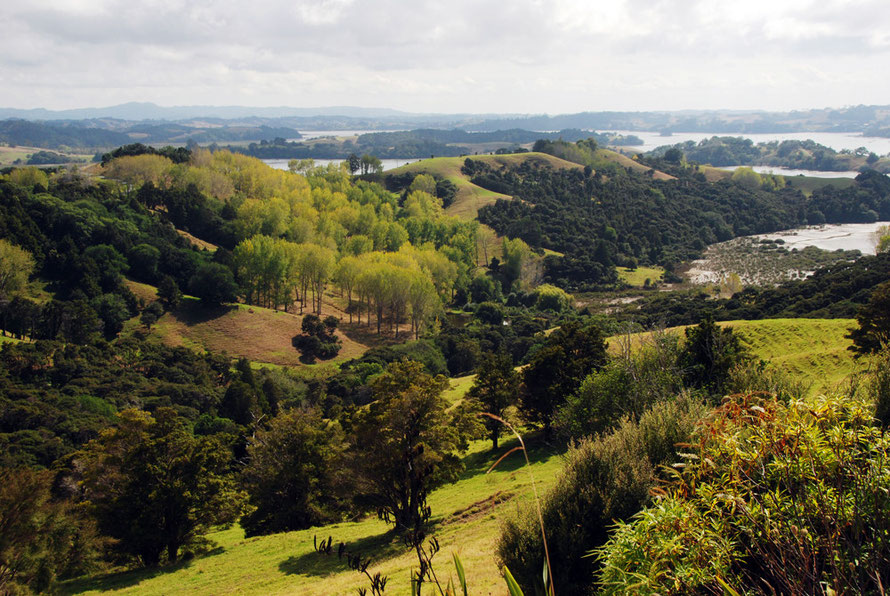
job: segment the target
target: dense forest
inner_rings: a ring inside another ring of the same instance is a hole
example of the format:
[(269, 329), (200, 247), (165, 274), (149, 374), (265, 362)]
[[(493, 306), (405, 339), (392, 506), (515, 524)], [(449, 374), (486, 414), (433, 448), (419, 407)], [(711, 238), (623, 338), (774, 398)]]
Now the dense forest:
[(854, 187), (843, 189), (827, 186), (806, 197), (799, 191), (784, 185), (782, 177), (758, 176), (754, 185), (739, 176), (720, 182), (709, 182), (691, 166), (679, 167), (658, 159), (646, 163), (676, 176), (679, 180), (660, 180), (610, 164), (598, 171), (589, 166), (596, 158), (596, 146), (583, 141), (573, 145), (561, 142), (536, 144), (536, 149), (564, 156), (587, 165), (585, 170), (553, 170), (525, 165), (495, 170), (468, 157), (463, 169), (473, 183), (492, 191), (510, 195), (522, 200), (500, 200), (480, 210), (479, 221), (509, 237), (521, 238), (532, 247), (564, 253), (546, 258), (546, 279), (570, 289), (615, 283), (613, 265), (659, 264), (669, 269), (679, 263), (696, 257), (707, 245), (739, 236), (770, 232), (806, 224), (869, 222), (890, 219), (890, 187), (886, 177), (871, 170), (858, 176)]
[[(662, 157), (644, 159), (641, 173), (604, 160), (595, 141), (538, 138), (535, 148), (575, 160), (582, 166), (558, 170), (518, 163), (498, 170), (467, 157), (462, 172), (477, 187), (515, 197), (481, 208), (478, 222), (446, 215), (445, 206), (457, 196), (456, 183), (424, 174), (402, 176), (387, 189), (372, 172), (352, 176), (348, 164), (275, 170), (252, 157), (224, 150), (126, 145), (105, 154), (93, 170), (17, 168), (0, 178), (0, 528), (0, 593), (48, 592), (74, 577), (144, 569), (173, 572), (219, 552), (208, 533), (237, 523), (248, 538), (376, 517), (389, 530), (383, 551), (416, 555), (413, 587), (445, 592), (443, 557), (433, 560), (450, 525), (431, 498), (436, 489), (471, 477), (471, 466), (494, 469), (512, 452), (556, 451), (564, 463), (546, 493), (510, 508), (496, 539), (496, 557), (512, 593), (630, 593), (643, 581), (649, 593), (782, 593), (787, 587), (826, 585), (870, 594), (890, 580), (885, 525), (887, 461), (883, 426), (890, 421), (889, 361), (880, 353), (858, 390), (810, 403), (802, 384), (752, 355), (739, 334), (715, 321), (783, 317), (857, 317), (852, 346), (867, 358), (890, 338), (887, 253), (826, 267), (809, 278), (772, 288), (747, 288), (721, 300), (696, 292), (642, 292), (642, 299), (605, 311), (579, 310), (569, 290), (615, 290), (618, 266), (678, 265), (717, 240), (814, 222), (890, 220), (890, 183), (885, 175), (864, 171), (850, 188), (823, 187), (808, 197), (770, 177), (708, 182), (694, 166)], [(177, 316), (196, 325), (234, 313), (291, 325), (284, 350), (300, 353), (300, 366), (278, 366), (181, 342), (173, 345), (157, 329)], [(311, 546), (319, 560), (330, 554), (381, 595), (388, 578), (369, 569), (374, 539), (354, 548), (325, 538)], [(457, 513), (459, 520), (491, 516), (487, 507), (515, 496), (497, 491)], [(480, 255), (480, 221), (500, 234), (497, 256)], [(655, 328), (632, 349), (606, 340), (623, 332)], [(464, 586), (474, 583), (456, 553), (452, 561)], [(366, 343), (350, 357), (338, 354), (355, 337)], [(689, 324), (682, 334), (660, 333), (659, 325)], [(740, 465), (736, 448), (764, 465)], [(529, 443), (519, 443), (506, 431), (519, 427)], [(749, 508), (746, 516), (732, 515), (727, 505)], [(839, 513), (828, 504), (853, 503)], [(804, 542), (812, 554), (796, 559)]]

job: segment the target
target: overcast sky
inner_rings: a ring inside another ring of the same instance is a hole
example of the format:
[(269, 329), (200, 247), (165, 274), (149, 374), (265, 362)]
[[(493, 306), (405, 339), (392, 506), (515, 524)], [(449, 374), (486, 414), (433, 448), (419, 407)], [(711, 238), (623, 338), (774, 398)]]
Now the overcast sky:
[(59, 109), (110, 105), (131, 101), (149, 101), (164, 105), (235, 105), (313, 107), (339, 105), (392, 108), (415, 112), (567, 113), (580, 111), (715, 108), (784, 110), (866, 104), (890, 104), (890, 2), (881, 0), (259, 0), (0, 0), (0, 107)]

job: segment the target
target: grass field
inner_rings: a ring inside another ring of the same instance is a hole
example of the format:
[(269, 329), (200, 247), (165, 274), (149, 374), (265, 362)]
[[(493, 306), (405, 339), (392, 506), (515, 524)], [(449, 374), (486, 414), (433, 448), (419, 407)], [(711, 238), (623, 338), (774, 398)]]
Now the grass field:
[(79, 154), (64, 152), (65, 151), (43, 149), (23, 146), (0, 146), (0, 166), (11, 166), (17, 160), (21, 160), (22, 164), (34, 153), (44, 150), (68, 156), (83, 162), (88, 162), (93, 158), (93, 154)]
[(630, 270), (625, 267), (615, 267), (618, 273), (619, 279), (634, 287), (643, 287), (647, 278), (653, 283), (659, 281), (664, 273), (664, 269), (659, 267), (638, 267), (634, 270)]
[[(744, 343), (754, 357), (767, 361), (786, 373), (810, 386), (809, 394), (827, 393), (844, 386), (852, 374), (861, 368), (848, 349), (852, 342), (844, 336), (857, 324), (854, 319), (768, 319), (757, 321), (732, 321), (718, 324), (730, 327), (742, 335)], [(608, 340), (611, 353), (616, 353), (621, 338), (613, 337)], [(675, 327), (666, 331), (682, 334), (685, 327)], [(632, 342), (649, 334), (644, 333), (630, 337)]]
[(823, 178), (800, 176), (785, 176), (787, 185), (800, 190), (806, 196), (810, 196), (814, 190), (827, 186), (834, 186), (838, 188), (847, 188), (853, 186), (855, 183), (854, 179), (848, 178)]
[(758, 321), (738, 321), (725, 324), (742, 334), (748, 347), (755, 356), (770, 362), (793, 377), (811, 385), (810, 394), (829, 393), (844, 386), (852, 374), (863, 366), (854, 361), (853, 353), (847, 349), (852, 343), (845, 335), (857, 325), (854, 319), (769, 319)]
[[(313, 552), (313, 536), (346, 542), (351, 550), (373, 560), (370, 573), (380, 572), (389, 577), (385, 594), (393, 596), (410, 594), (410, 570), (417, 566), (416, 556), (409, 553), (383, 522), (371, 517), (363, 521), (344, 523), (301, 531), (246, 539), (238, 527), (210, 534), (218, 547), (210, 553), (170, 568), (137, 571), (69, 582), (61, 590), (68, 594), (137, 594), (146, 596), (176, 594), (296, 594), (311, 596), (353, 594), (368, 583), (363, 576), (347, 569), (335, 556), (326, 557)], [(532, 498), (530, 478), (521, 453), (513, 453), (490, 474), (484, 473), (504, 453), (516, 445), (515, 439), (504, 441), (497, 453), (491, 454), (489, 441), (475, 441), (465, 458), (466, 471), (458, 482), (435, 491), (429, 500), (434, 522), (432, 530), (443, 548), (434, 560), (440, 580), (455, 576), (451, 553), (458, 553), (466, 570), (471, 594), (507, 594), (493, 555), (500, 517)], [(561, 466), (561, 458), (558, 453), (540, 445), (531, 449), (532, 469), (539, 491), (552, 485)]]

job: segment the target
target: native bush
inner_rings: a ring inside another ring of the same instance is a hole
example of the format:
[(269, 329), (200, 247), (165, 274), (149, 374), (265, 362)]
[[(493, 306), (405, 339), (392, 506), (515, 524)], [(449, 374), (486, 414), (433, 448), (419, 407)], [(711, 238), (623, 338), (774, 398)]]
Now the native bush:
[[(673, 458), (674, 444), (689, 440), (696, 422), (704, 413), (703, 407), (687, 396), (674, 401), (661, 403), (645, 413), (638, 422), (625, 418), (613, 433), (583, 440), (570, 448), (565, 468), (555, 487), (542, 499), (542, 514), (547, 534), (554, 586), (557, 593), (580, 594), (588, 592), (597, 563), (595, 559), (585, 556), (589, 551), (607, 541), (609, 529), (616, 519), (628, 519), (643, 506), (658, 476), (656, 469)], [(497, 546), (498, 557), (527, 592), (542, 591), (541, 572), (544, 563), (544, 550), (536, 513), (530, 506), (505, 521)]]
[(869, 405), (846, 395), (785, 404), (771, 395), (753, 393), (729, 397), (698, 434), (700, 440), (685, 456), (687, 464), (663, 494), (665, 498), (627, 523), (620, 523), (616, 535), (597, 553), (603, 565), (599, 578), (603, 594), (675, 594), (708, 593), (784, 594), (880, 594), (890, 579), (890, 464), (890, 439), (874, 423)]

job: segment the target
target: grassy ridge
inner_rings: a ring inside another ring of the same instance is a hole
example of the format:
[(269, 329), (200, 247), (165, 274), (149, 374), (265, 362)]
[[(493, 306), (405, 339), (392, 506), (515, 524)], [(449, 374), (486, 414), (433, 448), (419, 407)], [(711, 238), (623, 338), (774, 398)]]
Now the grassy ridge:
[(747, 346), (756, 357), (766, 360), (795, 378), (811, 385), (810, 394), (829, 393), (841, 387), (859, 367), (848, 348), (853, 343), (844, 336), (857, 324), (854, 319), (768, 319), (759, 321), (737, 321), (724, 324), (741, 333)]
[(496, 169), (507, 167), (517, 167), (526, 162), (559, 169), (581, 168), (580, 165), (557, 158), (548, 154), (532, 152), (526, 153), (499, 155), (476, 155), (464, 157), (448, 157), (427, 159), (394, 169), (389, 173), (396, 174), (412, 173), (416, 174), (427, 173), (453, 182), (458, 188), (457, 196), (445, 212), (450, 215), (466, 219), (474, 219), (481, 207), (493, 203), (499, 198), (510, 199), (510, 196), (490, 191), (471, 183), (468, 177), (460, 171), (466, 158), (480, 161)]

